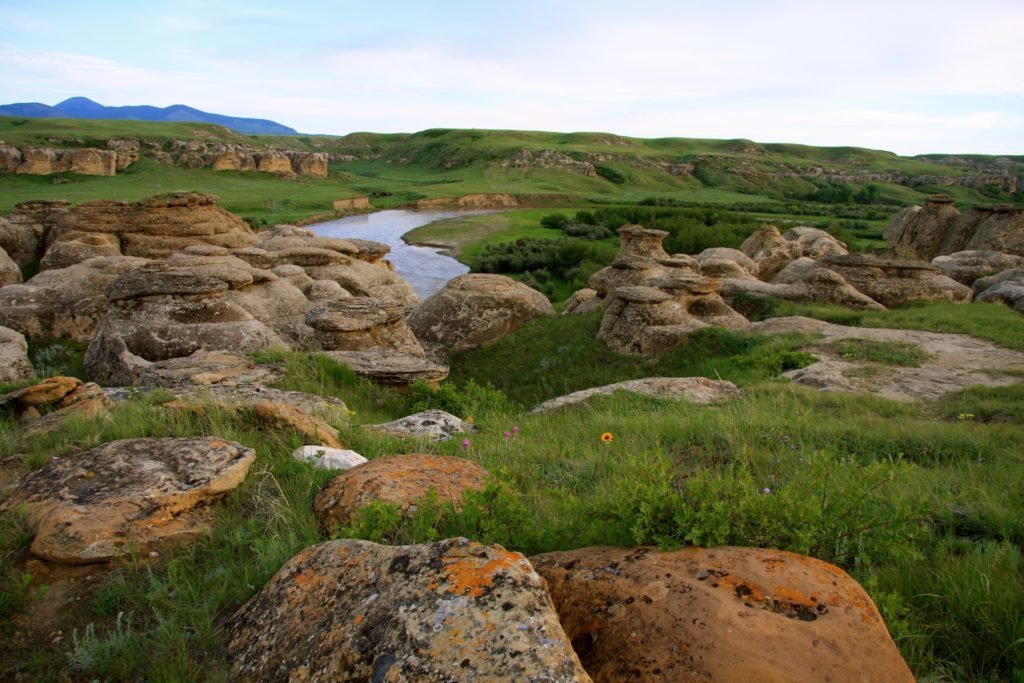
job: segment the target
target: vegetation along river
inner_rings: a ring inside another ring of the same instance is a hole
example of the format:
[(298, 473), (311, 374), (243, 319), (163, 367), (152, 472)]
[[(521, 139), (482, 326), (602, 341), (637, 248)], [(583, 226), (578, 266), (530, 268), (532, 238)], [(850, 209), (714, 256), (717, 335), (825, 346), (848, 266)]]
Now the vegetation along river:
[(486, 212), (476, 211), (429, 211), (390, 210), (346, 217), (309, 226), (318, 236), (327, 237), (366, 239), (384, 243), (391, 247), (391, 252), (387, 257), (394, 265), (397, 272), (409, 281), (420, 297), (424, 299), (440, 289), (451, 279), (468, 272), (468, 267), (453, 258), (443, 254), (437, 248), (406, 244), (401, 237), (412, 230), (435, 221)]

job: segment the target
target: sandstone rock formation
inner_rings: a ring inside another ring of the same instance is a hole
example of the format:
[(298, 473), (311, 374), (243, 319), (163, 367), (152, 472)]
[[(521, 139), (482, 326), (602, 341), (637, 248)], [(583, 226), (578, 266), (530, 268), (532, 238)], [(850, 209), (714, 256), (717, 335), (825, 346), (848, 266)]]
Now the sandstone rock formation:
[(256, 455), (252, 449), (214, 437), (194, 438), (138, 439), (114, 441), (74, 455), (53, 457), (43, 468), (29, 474), (0, 508), (7, 511), (23, 505), (35, 534), (30, 549), (33, 554), (51, 561), (75, 564), (106, 561), (136, 549), (144, 550), (163, 542), (190, 538), (209, 530), (210, 510), (202, 506), (236, 488), (245, 477)]
[(807, 257), (800, 257), (787, 265), (768, 282), (748, 277), (722, 279), (720, 294), (732, 306), (740, 307), (739, 297), (744, 293), (795, 301), (808, 301), (832, 303), (859, 309), (884, 310), (884, 306), (856, 289), (838, 273)]
[(24, 336), (18, 332), (9, 328), (0, 326), (0, 381), (7, 382), (16, 382), (23, 379), (28, 379), (34, 376), (34, 371), (28, 356), (28, 347)]
[(83, 385), (82, 381), (73, 377), (55, 376), (46, 379), (39, 383), (12, 391), (0, 397), (0, 409), (9, 412), (22, 419), (38, 416), (40, 410), (57, 405), (66, 397)]
[(8, 285), (0, 288), (0, 324), (16, 329), (30, 339), (68, 338), (85, 344), (90, 340), (97, 326), (109, 309), (109, 301), (105, 294), (107, 287), (123, 273), (149, 263), (146, 259), (119, 256), (110, 258), (93, 258), (66, 268), (42, 271), (22, 285)]
[(846, 245), (822, 230), (803, 226), (791, 228), (784, 235), (774, 226), (767, 224), (749, 236), (739, 249), (757, 264), (755, 275), (763, 281), (771, 281), (773, 277), (791, 262), (801, 257), (807, 257), (816, 260), (829, 256), (841, 256), (849, 253)]
[(463, 422), (460, 418), (441, 410), (432, 409), (401, 418), (387, 423), (370, 425), (364, 425), (364, 429), (390, 434), (395, 436), (433, 442), (449, 441), (455, 434), (460, 434), (470, 431), (471, 427)]
[(16, 262), (12, 260), (5, 250), (0, 247), (0, 287), (10, 284), (16, 284), (21, 283), (23, 279), (21, 270)]
[(88, 175), (113, 176), (117, 170), (118, 156), (114, 151), (91, 148), (73, 149), (57, 149), (45, 147), (25, 147), (20, 150), (21, 162), (14, 171), (19, 174), (44, 175), (66, 172)]
[(523, 324), (539, 316), (553, 314), (553, 308), (544, 295), (523, 284), (501, 275), (483, 274), (468, 274), (453, 279), (442, 289), (430, 297), (411, 312), (406, 320), (419, 341), (440, 345), (446, 351), (464, 351), (491, 343), (517, 329)]
[(1007, 205), (1000, 205), (973, 208), (962, 215), (953, 205), (953, 199), (948, 195), (934, 195), (929, 197), (924, 207), (915, 206), (902, 210), (890, 222), (886, 229), (886, 241), (897, 257), (930, 260), (938, 256), (968, 250), (991, 250), (1024, 256), (1024, 210)]
[(0, 218), (0, 246), (17, 265), (22, 268), (39, 259), (41, 252), (41, 243), (43, 231), (43, 226), (30, 211), (21, 211), (22, 204), (18, 204), (19, 211), (12, 216), (13, 220), (6, 218)]
[(565, 303), (563, 310), (563, 315), (582, 315), (603, 308), (605, 300), (601, 298), (596, 290), (588, 288), (584, 288), (575, 292)]
[(370, 209), (371, 207), (368, 197), (364, 196), (357, 197), (335, 200), (333, 204), (334, 211), (341, 212), (362, 209)]
[(369, 350), (365, 351), (341, 351), (325, 352), (329, 357), (347, 366), (357, 375), (404, 390), (413, 382), (423, 382), (435, 388), (449, 375), (449, 367), (422, 356), (385, 350)]
[(256, 403), (252, 406), (254, 416), (264, 425), (275, 430), (289, 429), (297, 432), (308, 440), (313, 441), (330, 448), (339, 449), (343, 447), (339, 438), (338, 430), (325, 422), (310, 415), (300, 407), (267, 401)]
[(937, 269), (923, 262), (880, 258), (861, 254), (857, 255), (826, 257), (820, 261), (821, 265), (837, 273), (857, 290), (887, 307), (894, 307), (912, 301), (933, 301), (968, 302), (971, 298), (971, 289), (945, 276)]
[(784, 551), (731, 547), (707, 549), (690, 547), (674, 552), (657, 552), (652, 549), (590, 548), (530, 557), (532, 564), (547, 583), (562, 624), (583, 665), (595, 681), (655, 680), (790, 681), (899, 681), (910, 683), (915, 680), (892, 640), (879, 613), (868, 594), (842, 570), (824, 562)]
[(357, 540), (330, 541), (308, 548), (287, 562), (259, 593), (229, 619), (227, 651), (235, 681), (359, 680), (370, 681), (546, 681), (564, 683), (589, 681), (560, 626), (543, 582), (522, 555), (459, 538), (428, 545), (384, 546)]
[(79, 383), (73, 389), (59, 399), (44, 405), (27, 406), (21, 413), (21, 419), (29, 421), (22, 433), (23, 438), (33, 438), (62, 430), (67, 419), (73, 416), (95, 417), (105, 415), (113, 402), (96, 383)]
[(931, 265), (939, 269), (945, 275), (958, 282), (967, 286), (972, 286), (975, 281), (981, 278), (991, 276), (1013, 268), (1024, 266), (1024, 256), (1015, 255), (989, 250), (965, 250), (946, 255), (938, 256), (932, 259)]
[(978, 293), (974, 301), (981, 302), (1001, 302), (1020, 312), (1024, 313), (1024, 266), (1004, 271), (995, 275), (977, 280), (974, 284), (974, 291)]
[(459, 503), (465, 491), (482, 487), (488, 474), (486, 470), (471, 460), (456, 457), (412, 454), (379, 458), (345, 472), (332, 479), (318, 494), (314, 503), (314, 511), (322, 529), (328, 534), (335, 527), (349, 524), (357, 510), (372, 502), (396, 503), (403, 511), (415, 510), (415, 504), (433, 490), (442, 501)]
[(583, 390), (551, 399), (533, 408), (529, 413), (534, 414), (552, 411), (567, 406), (582, 403), (597, 395), (611, 395), (619, 391), (660, 398), (684, 401), (695, 404), (702, 405), (737, 399), (742, 393), (732, 382), (721, 380), (712, 380), (702, 377), (652, 377), (621, 382)]
[(352, 297), (325, 301), (312, 307), (305, 316), (305, 323), (316, 330), (316, 340), (320, 348), (329, 351), (367, 351), (376, 350), (389, 351), (416, 356), (425, 356), (422, 347), (405, 321), (407, 307), (402, 303), (390, 300), (367, 297)]

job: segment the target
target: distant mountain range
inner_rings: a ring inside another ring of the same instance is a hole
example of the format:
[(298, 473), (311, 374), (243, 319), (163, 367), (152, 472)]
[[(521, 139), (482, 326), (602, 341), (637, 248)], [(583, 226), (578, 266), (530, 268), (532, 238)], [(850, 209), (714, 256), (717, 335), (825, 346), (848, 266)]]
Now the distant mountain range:
[(52, 107), (41, 103), (17, 103), (0, 106), (0, 116), (16, 116), (32, 118), (123, 119), (162, 122), (190, 122), (218, 124), (244, 134), (291, 135), (299, 134), (294, 129), (266, 119), (234, 117), (205, 112), (185, 105), (177, 104), (162, 108), (147, 105), (110, 107), (102, 105), (85, 97), (72, 97)]

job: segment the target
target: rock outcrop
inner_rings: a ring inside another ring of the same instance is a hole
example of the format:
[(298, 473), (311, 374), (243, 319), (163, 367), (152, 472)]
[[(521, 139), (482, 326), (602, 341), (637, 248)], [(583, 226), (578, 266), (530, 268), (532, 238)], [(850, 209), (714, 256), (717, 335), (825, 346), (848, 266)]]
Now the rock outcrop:
[(946, 276), (966, 286), (972, 286), (976, 280), (998, 274), (1004, 271), (1019, 267), (1024, 266), (1024, 256), (1013, 255), (991, 250), (967, 250), (937, 257), (932, 260), (931, 265), (939, 269)]
[(975, 298), (976, 302), (1001, 302), (1020, 312), (1024, 313), (1024, 266), (1004, 271), (992, 276), (979, 279), (974, 283), (974, 290), (977, 294)]
[(71, 149), (59, 149), (44, 147), (25, 147), (20, 150), (21, 162), (14, 170), (16, 174), (44, 175), (65, 172), (87, 175), (114, 176), (118, 166), (118, 155), (115, 151), (91, 148)]
[(421, 357), (425, 355), (421, 345), (405, 321), (408, 310), (404, 304), (396, 301), (366, 297), (351, 297), (326, 301), (313, 306), (305, 315), (305, 323), (316, 330), (316, 340), (321, 349), (328, 351), (369, 351), (376, 350), (389, 351)]
[(891, 220), (886, 229), (886, 241), (897, 257), (915, 259), (931, 260), (938, 256), (969, 250), (989, 250), (1024, 256), (1024, 210), (1008, 205), (998, 205), (974, 208), (962, 214), (953, 206), (953, 199), (948, 195), (934, 195), (929, 197), (924, 207), (915, 206), (902, 210)]
[(621, 382), (583, 390), (548, 400), (529, 411), (532, 414), (542, 413), (585, 402), (596, 395), (611, 395), (619, 391), (659, 398), (683, 401), (700, 405), (710, 404), (740, 398), (741, 391), (731, 382), (720, 380), (712, 380), (702, 377), (652, 377)]
[(441, 501), (459, 503), (465, 491), (482, 487), (488, 475), (486, 470), (471, 460), (456, 457), (413, 454), (379, 458), (345, 472), (332, 479), (318, 494), (314, 503), (314, 511), (322, 529), (328, 534), (334, 527), (348, 525), (357, 511), (371, 502), (395, 503), (404, 511), (414, 511), (416, 503), (433, 490)]
[(380, 432), (403, 438), (433, 442), (449, 441), (454, 435), (469, 432), (472, 427), (459, 418), (442, 410), (432, 409), (411, 415), (386, 423), (370, 425), (364, 425), (364, 429)]
[(882, 258), (859, 254), (857, 255), (826, 257), (819, 262), (824, 267), (839, 274), (854, 288), (887, 307), (894, 307), (912, 301), (930, 301), (969, 302), (972, 294), (970, 288), (947, 277), (937, 269), (924, 262)]
[(0, 508), (7, 511), (22, 506), (34, 531), (30, 552), (50, 561), (74, 564), (107, 561), (137, 549), (145, 550), (162, 543), (191, 538), (209, 530), (210, 512), (205, 504), (226, 494), (243, 481), (256, 455), (252, 449), (214, 437), (192, 438), (134, 439), (115, 441), (73, 455), (52, 457), (44, 467), (28, 475)]
[(332, 205), (335, 211), (340, 212), (365, 209), (370, 209), (371, 207), (368, 196), (357, 197), (335, 200)]
[(652, 549), (589, 548), (530, 557), (531, 563), (547, 583), (562, 624), (583, 665), (595, 681), (655, 680), (792, 681), (832, 681), (837, 682), (886, 681), (912, 683), (914, 678), (892, 640), (879, 613), (868, 594), (838, 566), (784, 551), (731, 547), (707, 549), (690, 547), (674, 552), (657, 552)]
[(740, 251), (758, 264), (755, 272), (751, 272), (758, 278), (767, 282), (771, 280), (790, 263), (802, 257), (806, 257), (817, 260), (830, 256), (842, 256), (849, 253), (846, 245), (822, 230), (800, 225), (788, 230), (783, 235), (774, 225), (766, 225), (749, 236), (740, 247)]
[(227, 650), (234, 680), (243, 681), (474, 681), (545, 681), (565, 683), (590, 681), (562, 630), (544, 584), (522, 555), (459, 538), (424, 546), (384, 546), (357, 540), (330, 541), (308, 548), (287, 562), (256, 596), (240, 608), (227, 624)]
[(23, 281), (21, 269), (15, 261), (13, 261), (4, 249), (0, 246), (0, 287), (10, 284), (17, 284)]
[(28, 349), (25, 337), (20, 333), (9, 328), (0, 326), (0, 381), (7, 382), (15, 382), (25, 379), (31, 379), (34, 375), (34, 370), (28, 357)]
[(765, 296), (794, 301), (805, 301), (833, 303), (853, 308), (873, 310), (884, 310), (884, 306), (856, 289), (840, 274), (807, 257), (800, 257), (787, 265), (774, 276), (770, 283), (749, 277), (722, 278), (720, 293), (729, 304), (741, 308), (740, 296), (746, 294)]
[(547, 298), (535, 290), (506, 276), (486, 274), (468, 274), (453, 279), (442, 289), (430, 297), (411, 312), (407, 319), (408, 325), (421, 342), (438, 345), (447, 352), (468, 350), (491, 343), (517, 329), (525, 323), (540, 316), (554, 314), (553, 308)]

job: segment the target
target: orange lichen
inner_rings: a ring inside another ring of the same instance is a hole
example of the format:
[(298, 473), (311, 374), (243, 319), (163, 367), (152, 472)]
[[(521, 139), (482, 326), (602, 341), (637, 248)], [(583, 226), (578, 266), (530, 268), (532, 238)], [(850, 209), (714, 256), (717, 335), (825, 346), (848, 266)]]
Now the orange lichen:
[(511, 568), (522, 556), (517, 553), (500, 553), (499, 556), (480, 565), (480, 558), (469, 557), (446, 560), (445, 569), (449, 585), (449, 592), (476, 598), (484, 595), (487, 589), (493, 586), (494, 577), (497, 573)]
[(359, 625), (361, 624), (364, 619), (364, 615), (360, 614), (358, 615), (357, 615), (354, 621), (354, 625), (358, 626)]
[(806, 595), (797, 589), (780, 586), (776, 586), (773, 592), (773, 599), (777, 601), (784, 601), (789, 603), (803, 605), (809, 607), (818, 604), (818, 599), (816, 594)]

